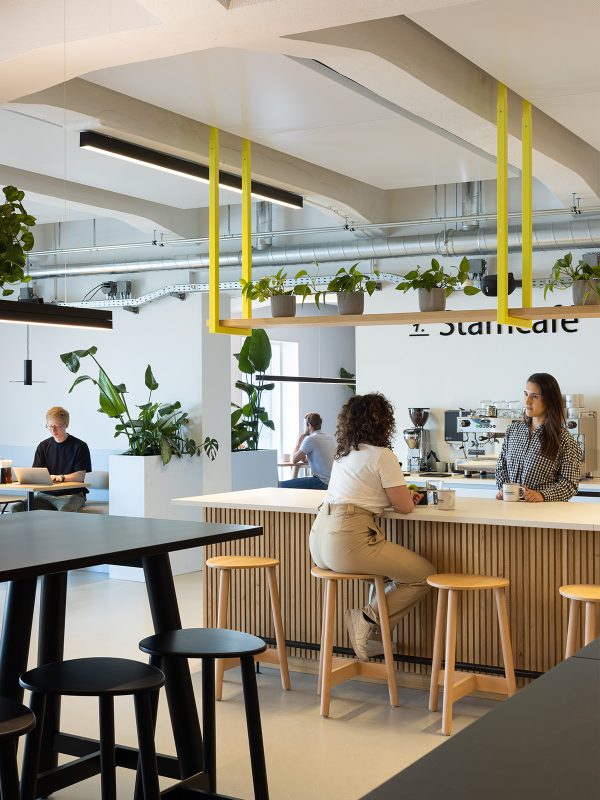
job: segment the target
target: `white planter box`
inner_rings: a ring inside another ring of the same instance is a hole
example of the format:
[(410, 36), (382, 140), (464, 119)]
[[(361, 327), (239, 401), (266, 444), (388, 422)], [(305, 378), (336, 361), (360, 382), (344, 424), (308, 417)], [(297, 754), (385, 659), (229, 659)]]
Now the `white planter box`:
[[(201, 509), (173, 506), (171, 500), (176, 497), (202, 494), (202, 459), (197, 457), (174, 458), (164, 467), (159, 456), (133, 456), (111, 455), (109, 459), (109, 509), (111, 515), (123, 516), (202, 521)], [(173, 575), (197, 571), (202, 568), (202, 548), (194, 548), (170, 553)], [(110, 565), (110, 578), (144, 581), (143, 569)]]
[(237, 491), (267, 487), (277, 487), (278, 483), (277, 456), (277, 450), (259, 450), (255, 451), (232, 451), (232, 491)]

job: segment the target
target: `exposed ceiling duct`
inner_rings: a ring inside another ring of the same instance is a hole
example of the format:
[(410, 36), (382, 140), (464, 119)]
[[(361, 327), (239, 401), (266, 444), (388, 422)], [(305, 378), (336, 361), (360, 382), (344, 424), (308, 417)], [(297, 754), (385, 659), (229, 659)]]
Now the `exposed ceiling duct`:
[[(470, 181), (462, 184), (462, 217), (477, 216), (481, 214), (482, 200), (482, 181)], [(479, 223), (477, 219), (463, 221), (462, 226), (462, 230), (473, 230), (479, 227)]]
[[(294, 246), (275, 248), (253, 253), (253, 266), (277, 268), (288, 265), (306, 265), (316, 262), (320, 263), (425, 256), (474, 256), (495, 254), (497, 250), (497, 230), (480, 227), (475, 230), (462, 230), (448, 229), (442, 232), (343, 243)], [(99, 265), (82, 265), (56, 266), (30, 270), (34, 279), (72, 276), (119, 274), (205, 268), (209, 267), (209, 256), (207, 254), (165, 259), (114, 263)], [(541, 224), (533, 228), (533, 249), (538, 251), (569, 250), (600, 248), (600, 218), (585, 218), (562, 223)], [(221, 267), (236, 267), (241, 265), (241, 252), (220, 254)], [(514, 228), (509, 231), (509, 251), (514, 252), (521, 250), (521, 228)]]

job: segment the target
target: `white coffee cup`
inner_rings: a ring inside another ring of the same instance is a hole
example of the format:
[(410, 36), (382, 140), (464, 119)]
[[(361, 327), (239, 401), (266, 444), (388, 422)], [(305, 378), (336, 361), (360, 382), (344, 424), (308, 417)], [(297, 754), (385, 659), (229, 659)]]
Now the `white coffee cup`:
[(456, 491), (453, 489), (441, 489), (433, 492), (434, 499), (434, 503), (439, 510), (453, 510), (455, 507), (455, 503)]
[(525, 497), (525, 488), (519, 485), (520, 484), (505, 483), (502, 488), (503, 496), (503, 500), (506, 502), (517, 502)]

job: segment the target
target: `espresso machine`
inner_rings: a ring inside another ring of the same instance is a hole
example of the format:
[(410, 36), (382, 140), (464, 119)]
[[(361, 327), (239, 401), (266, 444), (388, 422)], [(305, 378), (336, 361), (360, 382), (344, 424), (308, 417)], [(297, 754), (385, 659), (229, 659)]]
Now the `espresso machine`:
[(430, 471), (429, 458), (431, 450), (430, 445), (430, 432), (424, 428), (429, 416), (430, 408), (409, 408), (409, 415), (414, 427), (405, 429), (403, 435), (408, 448), (407, 467), (410, 472), (425, 472)]
[(597, 423), (596, 412), (579, 408), (567, 407), (567, 415), (566, 428), (578, 444), (581, 451), (581, 460), (580, 469), (582, 478), (592, 477), (597, 467)]

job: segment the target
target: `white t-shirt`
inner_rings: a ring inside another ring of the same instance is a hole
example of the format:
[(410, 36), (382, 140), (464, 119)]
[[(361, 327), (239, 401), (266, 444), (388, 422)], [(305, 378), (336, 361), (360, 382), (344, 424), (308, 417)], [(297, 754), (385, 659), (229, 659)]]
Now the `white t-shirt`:
[(386, 448), (361, 443), (358, 450), (352, 450), (348, 455), (334, 461), (325, 501), (334, 504), (352, 504), (378, 514), (391, 505), (384, 488), (406, 485), (403, 473), (398, 460), (392, 451)]

